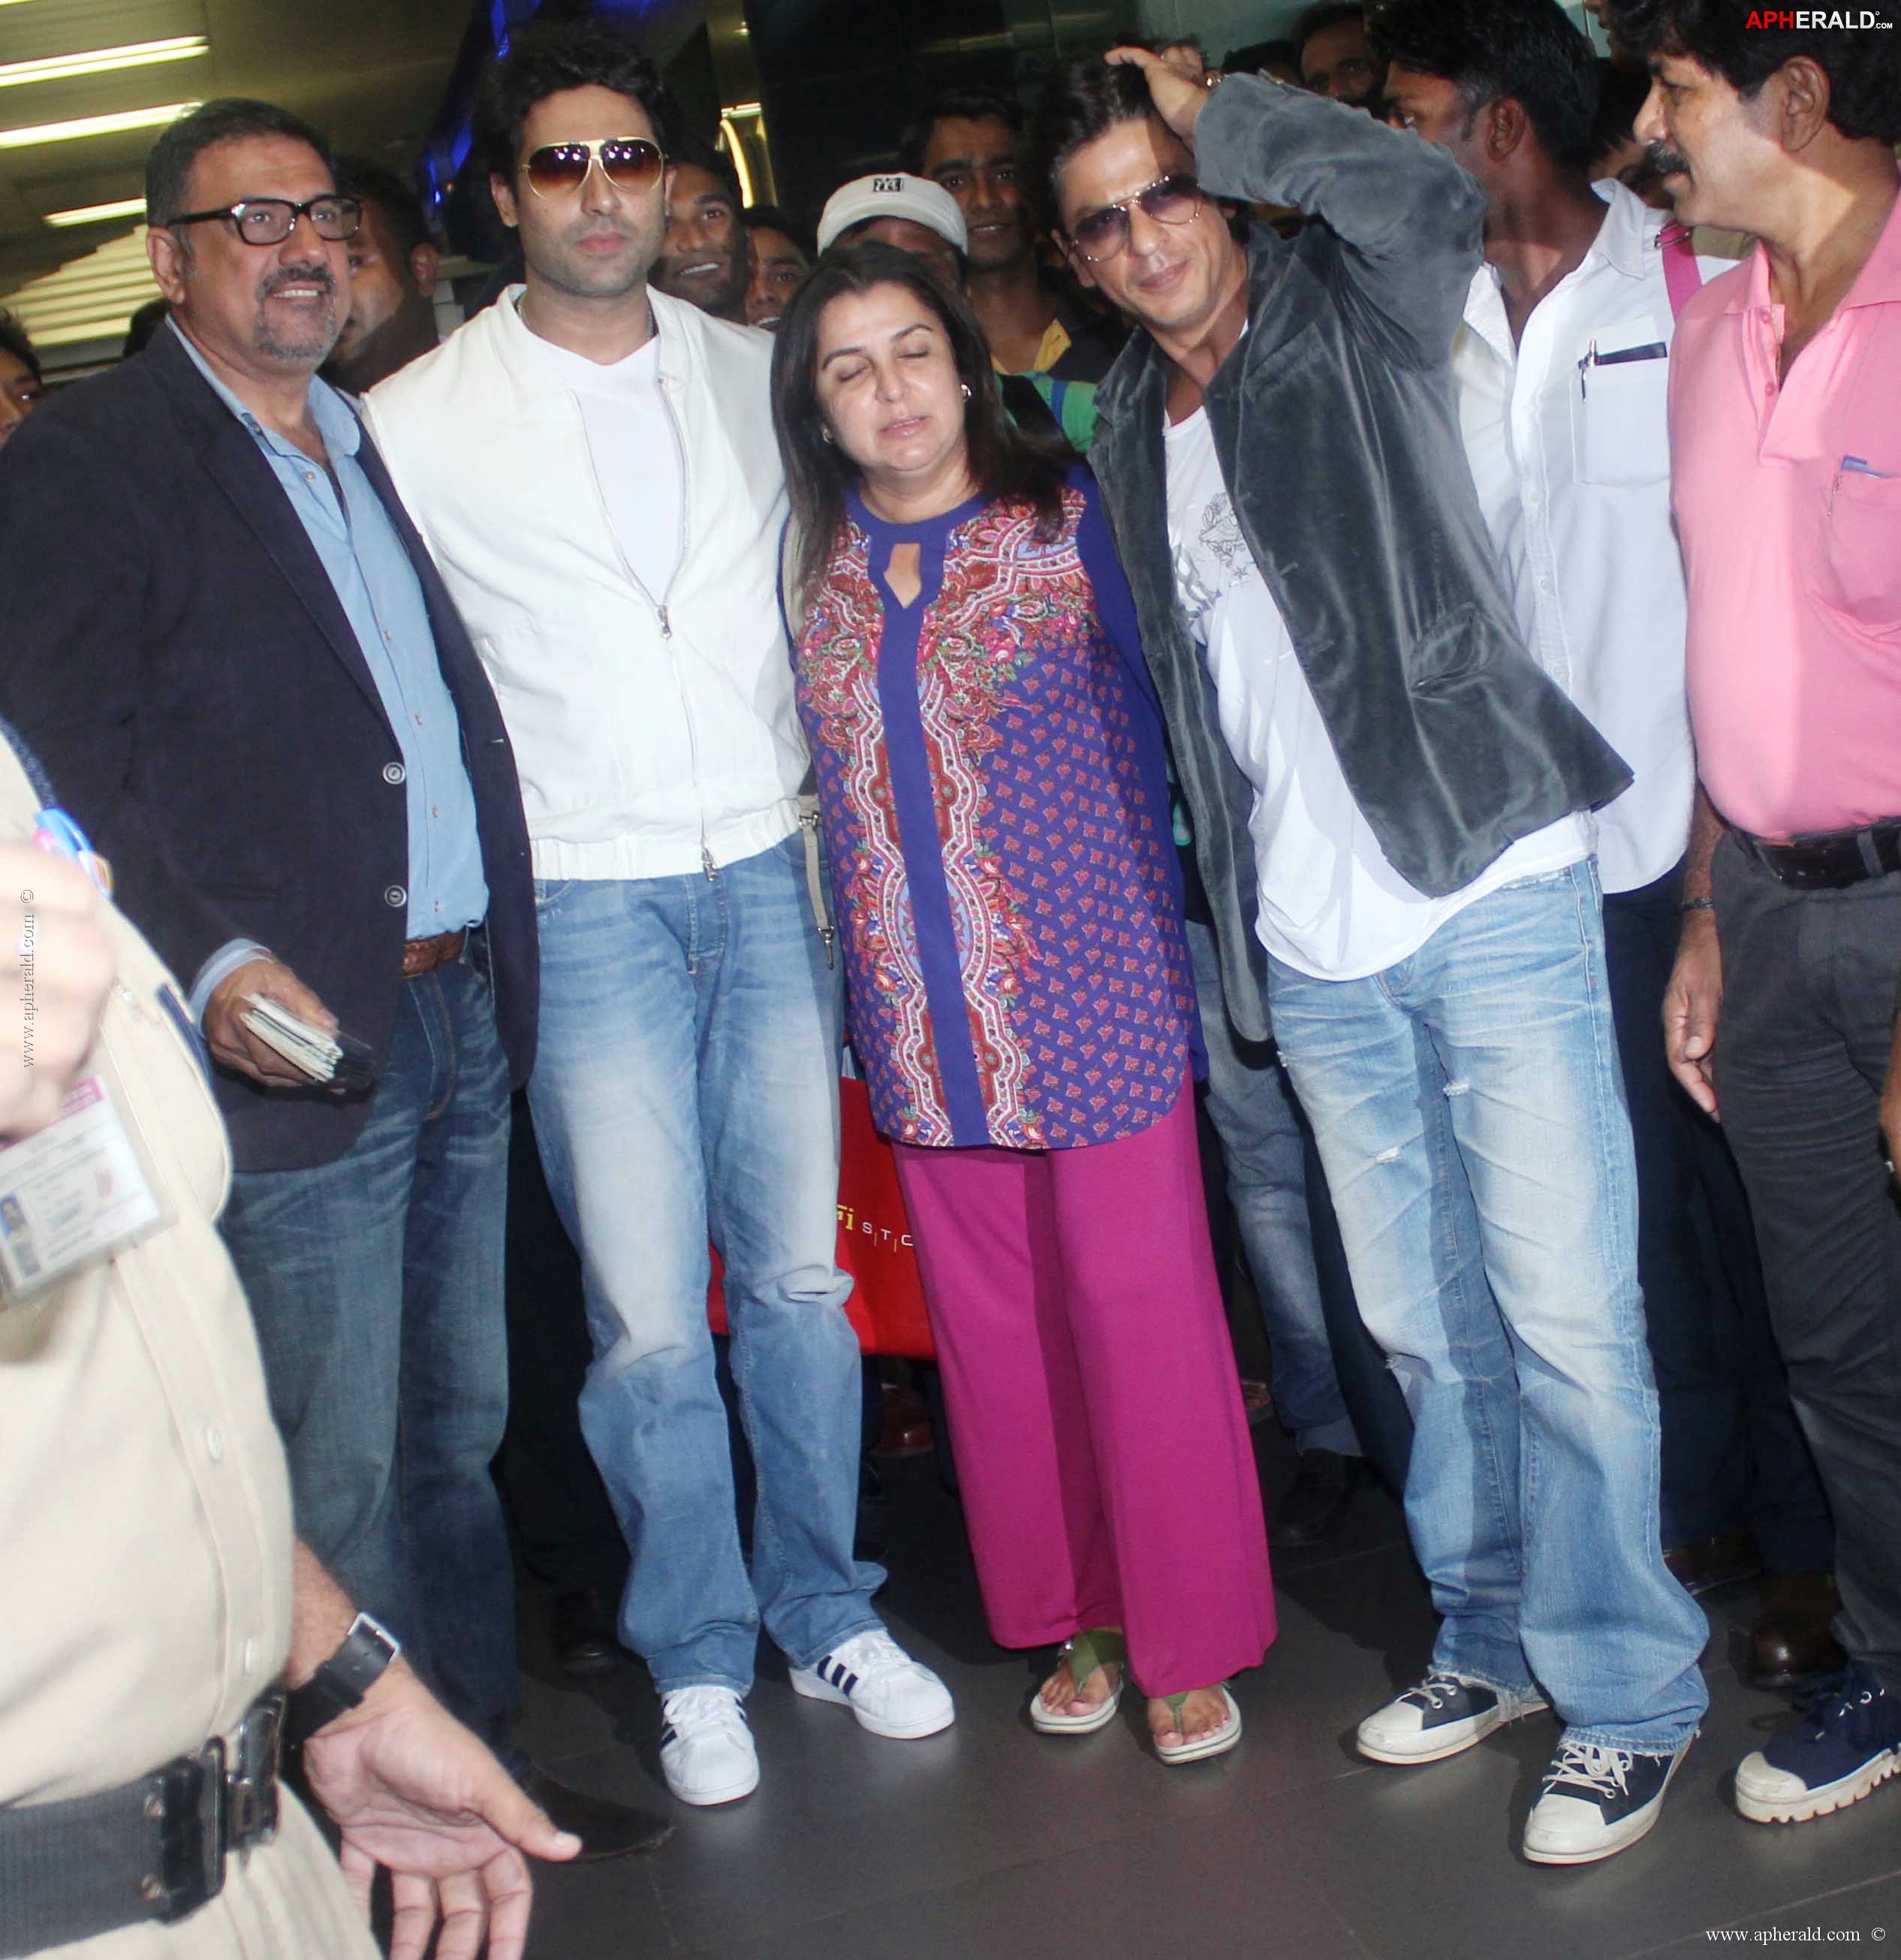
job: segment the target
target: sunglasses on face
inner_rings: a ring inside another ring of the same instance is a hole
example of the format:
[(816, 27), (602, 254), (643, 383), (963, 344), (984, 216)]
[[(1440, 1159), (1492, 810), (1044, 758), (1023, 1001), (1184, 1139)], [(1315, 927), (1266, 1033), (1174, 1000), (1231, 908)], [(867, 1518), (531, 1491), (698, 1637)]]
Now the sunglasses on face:
[(1091, 212), (1073, 224), (1070, 236), (1082, 256), (1092, 264), (1111, 259), (1127, 247), (1130, 234), (1129, 208), (1138, 205), (1151, 220), (1175, 226), (1191, 222), (1202, 208), (1204, 196), (1194, 176), (1179, 173), (1160, 178), (1128, 197)]
[(291, 235), (300, 218), (307, 216), (319, 238), (337, 243), (354, 237), (359, 229), (361, 203), (354, 197), (328, 195), (302, 203), (277, 198), (249, 199), (221, 209), (179, 215), (167, 221), (164, 228), (215, 220), (228, 221), (242, 241), (259, 247), (281, 243)]
[(596, 162), (609, 183), (618, 190), (631, 192), (647, 191), (659, 182), (665, 166), (665, 156), (656, 144), (644, 138), (621, 137), (554, 144), (538, 148), (527, 156), (523, 167), (531, 189), (541, 196), (553, 196), (574, 192), (581, 186)]

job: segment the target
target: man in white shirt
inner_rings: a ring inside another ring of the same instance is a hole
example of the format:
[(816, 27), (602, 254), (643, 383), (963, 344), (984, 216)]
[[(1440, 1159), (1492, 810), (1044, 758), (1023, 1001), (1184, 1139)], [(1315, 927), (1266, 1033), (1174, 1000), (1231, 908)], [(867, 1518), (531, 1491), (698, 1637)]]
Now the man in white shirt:
[(1790, 1402), (1768, 1319), (1748, 1208), (1728, 1148), (1671, 1080), (1660, 1026), (1674, 954), (1696, 778), (1684, 673), (1686, 583), (1671, 514), (1666, 390), (1677, 307), (1726, 260), (1699, 266), (1657, 212), (1621, 183), (1588, 180), (1599, 65), (1556, 0), (1486, 0), (1451, 9), (1426, 0), (1392, 0), (1375, 25), (1394, 119), (1448, 151), (1487, 192), (1486, 260), (1473, 275), (1452, 357), (1466, 452), (1527, 648), (1632, 765), (1635, 782), (1593, 816), (1604, 902), (1607, 966), (1637, 1157), (1639, 1266), (1663, 1421), (1661, 1517), (1667, 1564), (1693, 1594), (1769, 1569), (1775, 1575), (1752, 1637), (1752, 1673), (1768, 1686), (1841, 1666), (1829, 1631), (1833, 1545), (1827, 1507)]
[[(1096, 464), (1163, 704), (1216, 927), (1229, 1010), (1244, 1033), (1271, 1030), (1316, 1133), (1364, 1319), (1391, 1357), (1416, 1422), (1406, 1510), (1443, 1622), (1426, 1678), (1360, 1723), (1362, 1753), (1396, 1764), (1440, 1761), (1550, 1704), (1565, 1723), (1523, 1839), (1534, 1862), (1580, 1864), (1618, 1853), (1650, 1829), (1708, 1700), (1696, 1665), (1707, 1625), (1662, 1564), (1657, 1518), (1658, 1412), (1636, 1273), (1634, 1173), (1605, 986), (1601, 910), (1585, 813), (1627, 786), (1628, 772), (1518, 644), (1459, 445), (1446, 354), (1483, 232), (1483, 197), (1447, 158), (1337, 103), (1252, 77), (1204, 91), (1136, 49), (1060, 72), (1045, 103), (1042, 142), (1070, 263), (1137, 319), (1138, 332), (1100, 392)], [(1318, 218), (1294, 240), (1232, 238), (1214, 198), (1295, 205)]]
[[(810, 906), (797, 795), (806, 768), (775, 587), (786, 501), (768, 404), (771, 340), (651, 289), (665, 224), (660, 83), (650, 65), (601, 23), (526, 27), (485, 84), (481, 113), (498, 209), (521, 236), (526, 282), (371, 395), (365, 411), (488, 668), (519, 762), (533, 860), (544, 991), (531, 1106), (552, 1192), (581, 1255), (594, 1352), (581, 1420), (632, 1553), (621, 1637), (647, 1660), (663, 1701), (661, 1765), (676, 1796), (696, 1805), (734, 1801), (757, 1785), (758, 1760), (744, 1713), (761, 1621), (790, 1660), (798, 1693), (848, 1706), (872, 1733), (921, 1736), (953, 1719), (949, 1692), (889, 1638), (869, 1603), (883, 1574), (853, 1559), (860, 1401), (858, 1355), (834, 1260), (839, 1033), (837, 978)], [(739, 1545), (726, 1427), (707, 1321), (709, 1236), (722, 1253), (735, 1374), (760, 1487), (749, 1575)]]

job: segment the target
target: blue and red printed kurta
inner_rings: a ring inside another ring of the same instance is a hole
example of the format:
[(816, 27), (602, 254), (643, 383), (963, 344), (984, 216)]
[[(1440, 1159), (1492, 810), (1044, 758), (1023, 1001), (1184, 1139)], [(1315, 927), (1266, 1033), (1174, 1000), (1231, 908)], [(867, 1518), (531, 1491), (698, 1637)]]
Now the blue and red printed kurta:
[[(1184, 940), (1159, 714), (1136, 638), (1133, 609), (1090, 478), (1076, 471), (1066, 490), (1060, 534), (1041, 542), (1029, 508), (971, 501), (922, 524), (884, 523), (854, 494), (828, 568), (807, 602), (795, 655), (798, 703), (813, 756), (841, 924), (854, 1032), (879, 1131), (910, 1145), (1060, 1148), (1111, 1141), (1137, 1133), (1172, 1109), (1200, 1049), (1192, 978)], [(918, 545), (922, 591), (902, 608), (880, 580), (895, 546)]]

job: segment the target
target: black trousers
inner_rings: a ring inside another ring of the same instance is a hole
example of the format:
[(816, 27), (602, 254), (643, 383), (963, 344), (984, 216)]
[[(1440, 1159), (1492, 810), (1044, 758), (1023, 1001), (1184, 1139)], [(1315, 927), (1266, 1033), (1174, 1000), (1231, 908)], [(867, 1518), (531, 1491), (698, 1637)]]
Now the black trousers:
[(1660, 1014), (1680, 936), (1680, 865), (1648, 886), (1604, 898), (1607, 972), (1634, 1140), (1639, 1198), (1639, 1268), (1660, 1400), (1662, 1431), (1661, 1516), (1665, 1548), (1690, 1544), (1725, 1531), (1751, 1527), (1772, 1571), (1828, 1571), (1833, 1564), (1833, 1535), (1827, 1504), (1794, 1409), (1771, 1327), (1747, 1198), (1722, 1130), (1701, 1115), (1670, 1074)]
[(1787, 1365), (1791, 1394), (1834, 1513), (1842, 1608), (1833, 1629), (1841, 1646), (1901, 1691), (1901, 1219), (1878, 1126), (1879, 1098), (1890, 1051), (1901, 967), (1901, 873), (1832, 891), (1800, 892), (1782, 885), (1731, 837), (1718, 846), (1715, 888), (1726, 989), (1715, 1048), (1717, 1085), (1724, 1120), (1752, 1202), (1773, 1325)]
[(625, 1584), (629, 1556), (598, 1472), (581, 1433), (577, 1401), (593, 1352), (585, 1318), (580, 1262), (555, 1209), (545, 1183), (524, 1095), (517, 1094), (511, 1107), (506, 1281), (510, 1402), (507, 1430), (495, 1468), (523, 1560), (535, 1576), (559, 1592), (590, 1588), (618, 1603)]

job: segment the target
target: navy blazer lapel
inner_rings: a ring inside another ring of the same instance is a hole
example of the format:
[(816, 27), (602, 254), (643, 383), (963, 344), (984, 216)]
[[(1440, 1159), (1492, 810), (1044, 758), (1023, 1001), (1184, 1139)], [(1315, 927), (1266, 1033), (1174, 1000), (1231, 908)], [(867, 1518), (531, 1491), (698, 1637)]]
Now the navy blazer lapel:
[(196, 443), (200, 461), (255, 534), (358, 688), (387, 727), (382, 699), (329, 574), (256, 440), (214, 393), (173, 334), (161, 332), (146, 352), (164, 369), (169, 397)]

